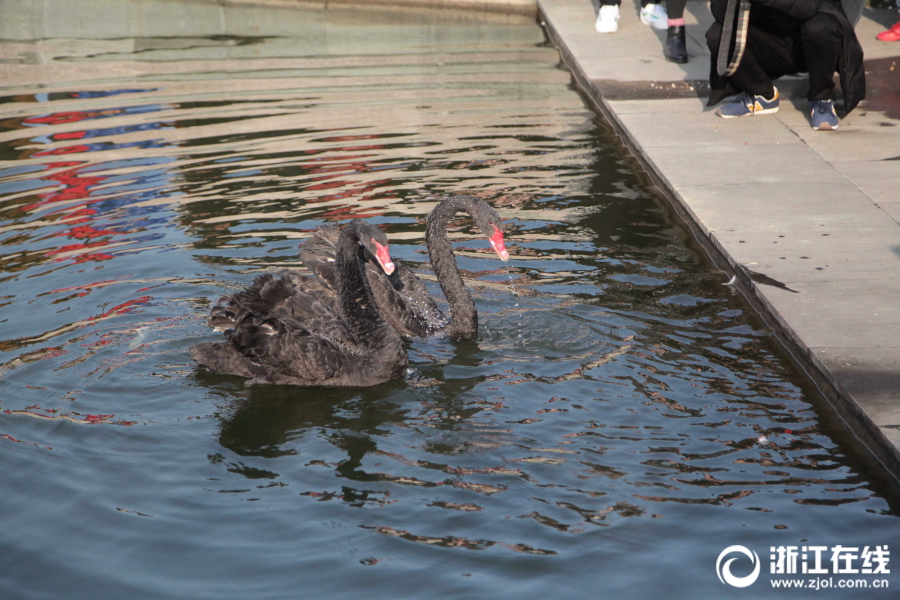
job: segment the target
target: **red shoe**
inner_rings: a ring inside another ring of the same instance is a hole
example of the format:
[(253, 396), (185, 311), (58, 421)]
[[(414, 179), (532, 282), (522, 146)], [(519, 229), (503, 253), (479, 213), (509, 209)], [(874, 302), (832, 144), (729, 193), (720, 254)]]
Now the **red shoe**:
[(900, 20), (898, 23), (894, 25), (889, 29), (877, 35), (876, 39), (887, 42), (895, 42), (900, 41)]

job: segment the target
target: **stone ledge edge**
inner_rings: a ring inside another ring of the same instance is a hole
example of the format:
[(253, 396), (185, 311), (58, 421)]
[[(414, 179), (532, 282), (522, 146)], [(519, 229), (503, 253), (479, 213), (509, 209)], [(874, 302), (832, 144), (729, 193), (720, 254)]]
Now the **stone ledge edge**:
[(679, 194), (642, 150), (640, 144), (623, 124), (606, 99), (592, 83), (549, 20), (538, 0), (538, 17), (550, 40), (560, 53), (562, 62), (572, 74), (577, 88), (613, 128), (628, 150), (644, 168), (654, 185), (666, 199), (671, 207), (691, 233), (697, 243), (707, 254), (715, 266), (730, 276), (736, 275), (736, 287), (771, 331), (798, 368), (816, 388), (859, 445), (858, 452), (860, 459), (886, 472), (894, 486), (900, 486), (900, 448), (893, 444), (853, 397), (784, 320), (759, 290), (746, 271), (706, 228)]
[(372, 8), (373, 6), (396, 7), (431, 8), (461, 10), (475, 10), (483, 12), (490, 12), (523, 15), (537, 17), (538, 12), (537, 0), (192, 0), (196, 2), (226, 6), (262, 6), (282, 8), (294, 8), (298, 7), (326, 9), (330, 6)]

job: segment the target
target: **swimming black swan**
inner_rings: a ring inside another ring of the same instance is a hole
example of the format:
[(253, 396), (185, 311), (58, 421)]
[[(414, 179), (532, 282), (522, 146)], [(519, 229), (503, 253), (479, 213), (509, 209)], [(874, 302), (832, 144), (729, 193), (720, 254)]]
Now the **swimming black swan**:
[(315, 277), (293, 275), (277, 278), (270, 274), (261, 275), (244, 291), (222, 299), (210, 312), (209, 326), (226, 330), (224, 342), (198, 344), (190, 348), (190, 355), (200, 365), (213, 372), (250, 378), (250, 383), (289, 384), (307, 386), (370, 386), (401, 376), (407, 364), (406, 348), (398, 333), (381, 316), (358, 258), (359, 247), (365, 248), (387, 274), (395, 270), (388, 251), (387, 238), (379, 228), (362, 221), (355, 221), (343, 229), (338, 237), (334, 262), (335, 288), (323, 288)]
[[(379, 267), (371, 255), (364, 256), (366, 267), (365, 271), (379, 309), (387, 321), (402, 335), (410, 337), (423, 337), (439, 333), (455, 340), (468, 340), (477, 338), (478, 321), (476, 308), (459, 272), (450, 242), (447, 237), (447, 224), (456, 213), (467, 212), (504, 262), (510, 257), (505, 247), (502, 220), (496, 211), (484, 201), (476, 197), (460, 195), (445, 198), (431, 211), (426, 224), (426, 243), (433, 268), (439, 283), (450, 306), (451, 320), (445, 317), (419, 277), (399, 262), (393, 274), (387, 273)], [(301, 245), (301, 259), (304, 265), (316, 274), (324, 287), (334, 289), (334, 249), (338, 230), (331, 226), (321, 226), (311, 239)]]

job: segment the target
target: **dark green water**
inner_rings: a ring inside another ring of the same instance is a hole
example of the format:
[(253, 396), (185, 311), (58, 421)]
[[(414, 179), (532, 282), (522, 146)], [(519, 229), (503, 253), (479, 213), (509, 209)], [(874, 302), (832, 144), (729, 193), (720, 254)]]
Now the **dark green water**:
[[(838, 545), (866, 550), (897, 540), (896, 500), (849, 457), (820, 400), (793, 371), (725, 278), (691, 247), (636, 164), (574, 91), (537, 24), (508, 18), (405, 11), (272, 11), (158, 2), (2, 2), (0, 138), (0, 417), (0, 599), (110, 598), (551, 598), (890, 597), (890, 590), (772, 590), (770, 547), (825, 546), (827, 567), (837, 587), (830, 551)], [(296, 267), (296, 246), (319, 224), (363, 217), (385, 228), (395, 256), (429, 278), (423, 220), (438, 198), (453, 193), (478, 194), (505, 217), (512, 260), (506, 269), (462, 218), (450, 232), (481, 315), (478, 342), (413, 341), (406, 377), (372, 389), (342, 391), (255, 386), (195, 369), (186, 352), (190, 344), (217, 338), (203, 323), (211, 303), (267, 268)], [(757, 551), (763, 568), (758, 582), (743, 590), (724, 585), (716, 575), (716, 557), (732, 544)], [(865, 574), (858, 579), (899, 585), (896, 576)]]

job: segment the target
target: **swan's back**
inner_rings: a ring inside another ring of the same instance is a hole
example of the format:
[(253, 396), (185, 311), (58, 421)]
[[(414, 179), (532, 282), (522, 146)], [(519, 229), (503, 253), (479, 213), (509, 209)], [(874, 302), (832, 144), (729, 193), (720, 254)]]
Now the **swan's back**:
[[(210, 313), (209, 326), (225, 331), (225, 342), (197, 344), (189, 352), (196, 362), (214, 372), (251, 378), (250, 383), (273, 383), (312, 386), (365, 386), (374, 385), (402, 375), (407, 362), (406, 349), (398, 335), (383, 319), (357, 320), (352, 326), (342, 312), (333, 290), (322, 285), (319, 278), (292, 274), (277, 277), (267, 273), (258, 277), (244, 291), (222, 298)], [(366, 294), (352, 293), (364, 303)], [(359, 268), (354, 259), (351, 267)]]

